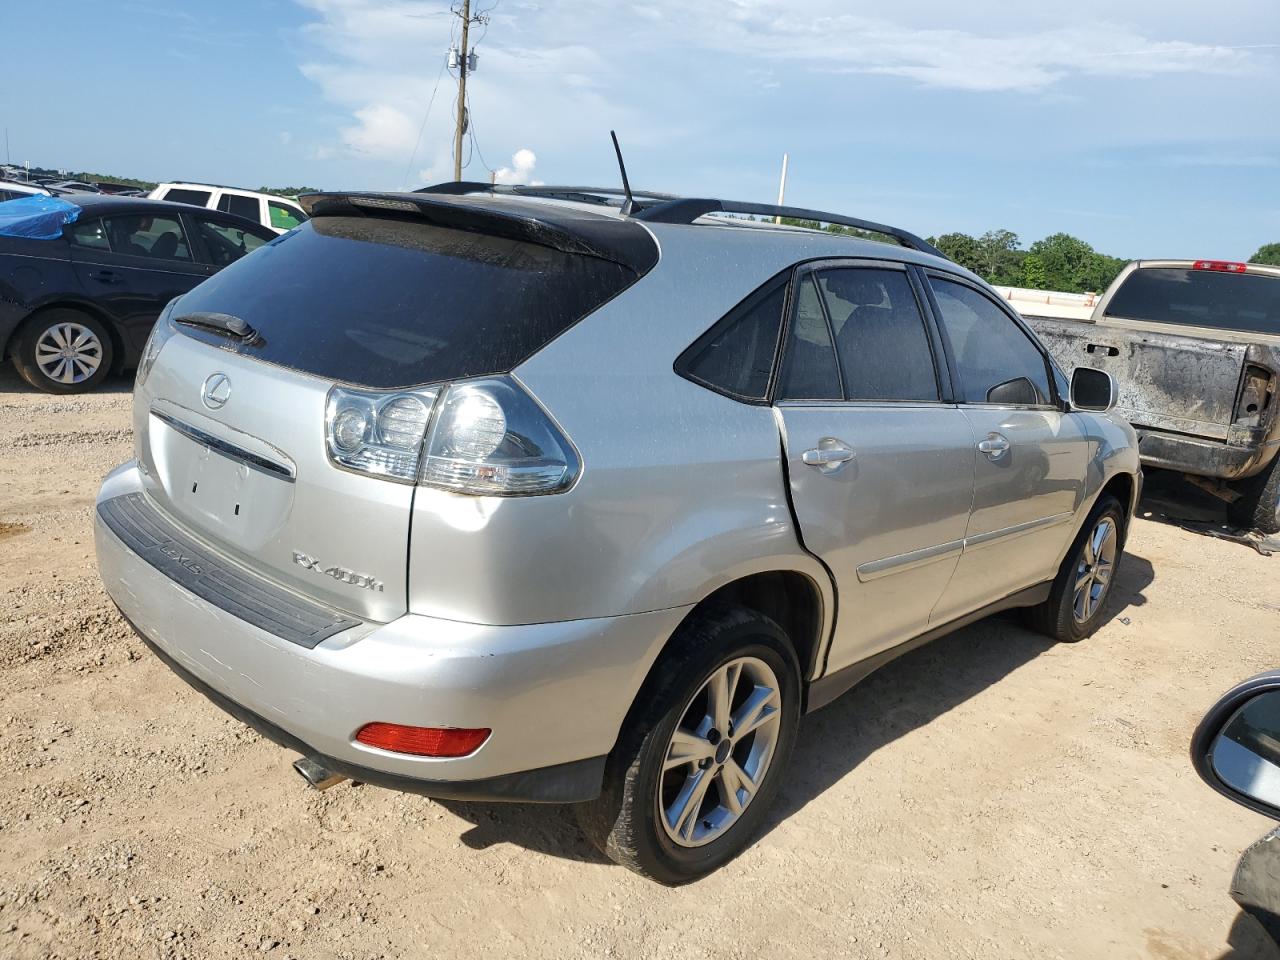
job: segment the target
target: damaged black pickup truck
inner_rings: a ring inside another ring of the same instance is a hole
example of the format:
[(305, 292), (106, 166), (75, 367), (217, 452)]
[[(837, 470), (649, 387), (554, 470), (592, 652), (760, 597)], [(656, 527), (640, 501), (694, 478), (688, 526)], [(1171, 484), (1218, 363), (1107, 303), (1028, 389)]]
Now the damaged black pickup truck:
[(1097, 303), (1089, 320), (1055, 316), (1051, 305), (1022, 311), (1068, 376), (1078, 365), (1111, 372), (1119, 387), (1118, 410), (1137, 430), (1143, 465), (1179, 471), (1228, 502), (1231, 519), (1236, 525), (1269, 534), (1280, 532), (1280, 268), (1235, 262), (1154, 260), (1129, 263)]

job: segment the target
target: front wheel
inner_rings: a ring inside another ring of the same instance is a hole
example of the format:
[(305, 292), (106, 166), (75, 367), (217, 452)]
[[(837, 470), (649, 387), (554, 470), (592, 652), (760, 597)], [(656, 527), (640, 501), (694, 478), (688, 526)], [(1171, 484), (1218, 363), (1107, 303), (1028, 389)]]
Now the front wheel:
[(1236, 526), (1270, 535), (1280, 532), (1280, 454), (1276, 454), (1269, 466), (1258, 474), (1233, 485), (1240, 496), (1229, 508), (1229, 517)]
[(760, 826), (784, 776), (798, 726), (800, 693), (798, 660), (786, 635), (774, 621), (745, 609), (725, 607), (709, 615), (697, 614), (682, 626), (640, 694), (610, 759), (601, 797), (578, 808), (586, 835), (613, 861), (669, 886), (702, 878), (742, 852)]
[(1123, 552), (1124, 513), (1118, 500), (1105, 493), (1099, 499), (1072, 544), (1053, 583), (1048, 600), (1024, 612), (1028, 626), (1060, 642), (1078, 642), (1092, 635), (1103, 622), (1106, 604), (1110, 597)]

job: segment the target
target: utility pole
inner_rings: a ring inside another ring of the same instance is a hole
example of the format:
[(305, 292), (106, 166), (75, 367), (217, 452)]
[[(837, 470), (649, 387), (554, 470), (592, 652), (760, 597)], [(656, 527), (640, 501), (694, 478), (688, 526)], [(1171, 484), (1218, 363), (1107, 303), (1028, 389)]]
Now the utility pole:
[(469, 26), (471, 21), (470, 10), (470, 0), (463, 0), (462, 17), (461, 50), (458, 60), (459, 66), (459, 77), (455, 139), (455, 150), (454, 177), (455, 181), (461, 181), (463, 139), (466, 122), (466, 90), (468, 39)]
[[(473, 23), (487, 24), (489, 18), (485, 12), (472, 16), (471, 11), (471, 0), (462, 0), (461, 9), (453, 7), (453, 13), (462, 19), (461, 47), (457, 54), (457, 65), (459, 69), (459, 79), (455, 139), (454, 175), (455, 181), (461, 181), (463, 139), (469, 124), (466, 103), (466, 84), (468, 73), (475, 70), (477, 61), (475, 53), (468, 49), (469, 37), (469, 26)], [(453, 66), (453, 51), (450, 52), (450, 66)]]
[[(777, 205), (781, 207), (784, 203), (788, 161), (788, 154), (784, 152), (781, 171), (778, 195)], [(781, 216), (775, 216), (775, 224), (780, 225), (781, 221)]]

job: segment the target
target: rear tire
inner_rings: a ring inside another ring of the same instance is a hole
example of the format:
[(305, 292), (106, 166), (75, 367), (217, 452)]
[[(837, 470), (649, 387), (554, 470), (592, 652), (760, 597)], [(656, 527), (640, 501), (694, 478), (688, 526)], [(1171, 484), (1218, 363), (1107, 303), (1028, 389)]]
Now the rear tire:
[(34, 388), (53, 394), (70, 394), (86, 392), (97, 388), (109, 376), (114, 358), (113, 344), (109, 332), (99, 320), (81, 311), (68, 308), (56, 308), (38, 314), (27, 322), (20, 331), (13, 353), (14, 364), (19, 374)]
[(1277, 453), (1269, 466), (1256, 475), (1231, 485), (1241, 496), (1228, 507), (1229, 518), (1233, 524), (1244, 529), (1255, 530), (1267, 535), (1280, 533), (1280, 453)]
[(800, 669), (794, 650), (784, 631), (770, 619), (744, 608), (725, 606), (694, 615), (680, 627), (636, 699), (609, 760), (601, 797), (578, 806), (579, 820), (588, 838), (614, 862), (666, 885), (681, 885), (711, 873), (743, 851), (759, 828), (781, 784), (793, 746), (799, 719)]
[(1103, 622), (1123, 554), (1124, 515), (1120, 502), (1108, 494), (1102, 494), (1071, 546), (1054, 581), (1047, 601), (1024, 611), (1024, 620), (1030, 628), (1060, 642), (1078, 642), (1092, 635)]

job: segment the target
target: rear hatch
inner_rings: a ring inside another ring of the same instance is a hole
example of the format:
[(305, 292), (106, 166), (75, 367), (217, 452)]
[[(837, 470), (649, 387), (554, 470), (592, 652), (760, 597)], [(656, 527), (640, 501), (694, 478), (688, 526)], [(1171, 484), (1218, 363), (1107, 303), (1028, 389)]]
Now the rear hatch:
[(326, 403), (336, 384), (389, 392), (417, 391), (430, 411), (436, 383), (505, 373), (642, 275), (656, 261), (657, 249), (643, 227), (612, 218), (529, 203), (386, 196), (329, 195), (312, 202), (312, 220), (222, 271), (170, 306), (144, 356), (133, 406), (136, 446), (148, 495), (191, 534), (263, 577), (347, 613), (375, 621), (391, 620), (407, 610), (408, 550), (414, 484), (335, 465), (326, 443)]

